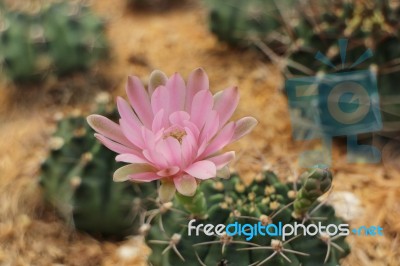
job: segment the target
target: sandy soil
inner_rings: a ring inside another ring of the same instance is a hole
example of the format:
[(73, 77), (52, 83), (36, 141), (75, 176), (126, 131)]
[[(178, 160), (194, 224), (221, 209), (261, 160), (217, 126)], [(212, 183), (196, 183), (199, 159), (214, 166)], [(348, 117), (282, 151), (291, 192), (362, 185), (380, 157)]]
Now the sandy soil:
[[(255, 170), (266, 164), (278, 172), (283, 177), (290, 177), (298, 174), (297, 158), (304, 145), (291, 141), (290, 124), (286, 99), (279, 91), (283, 79), (275, 67), (267, 63), (258, 53), (231, 49), (220, 43), (207, 31), (205, 12), (198, 4), (190, 3), (166, 12), (141, 12), (128, 10), (124, 1), (102, 1), (94, 2), (94, 10), (108, 19), (107, 31), (113, 50), (111, 62), (101, 68), (100, 73), (105, 73), (111, 81), (105, 88), (114, 95), (124, 95), (124, 85), (127, 75), (132, 74), (139, 76), (146, 82), (147, 76), (153, 69), (160, 69), (170, 75), (179, 70), (186, 78), (191, 70), (200, 66), (209, 74), (212, 90), (216, 91), (232, 85), (239, 85), (241, 100), (235, 116), (253, 115), (261, 122), (251, 135), (233, 146), (240, 156), (236, 166), (246, 178), (251, 178)], [(15, 93), (12, 85), (3, 84), (0, 93), (0, 265), (145, 265), (146, 255), (150, 252), (137, 237), (120, 243), (101, 242), (82, 233), (74, 232), (44, 206), (37, 184), (38, 169), (41, 161), (47, 155), (48, 139), (53, 127), (52, 118), (55, 112), (65, 112), (75, 108), (86, 108), (91, 94), (72, 105), (67, 101), (55, 105), (50, 92), (36, 89)], [(381, 225), (384, 229), (384, 237), (348, 237), (353, 251), (342, 265), (397, 265), (400, 259), (398, 234), (400, 230), (400, 189), (399, 174), (379, 165), (350, 165), (346, 162), (344, 145), (335, 148), (333, 169), (335, 173), (334, 192), (348, 191), (354, 193), (361, 202), (358, 213), (351, 222), (351, 226), (368, 225)], [(86, 88), (93, 92), (97, 88)]]

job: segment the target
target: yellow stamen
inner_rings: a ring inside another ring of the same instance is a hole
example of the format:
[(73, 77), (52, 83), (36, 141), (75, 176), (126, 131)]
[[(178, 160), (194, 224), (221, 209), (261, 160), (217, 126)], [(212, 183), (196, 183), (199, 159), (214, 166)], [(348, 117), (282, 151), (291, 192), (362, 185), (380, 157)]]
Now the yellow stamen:
[(172, 137), (178, 140), (180, 144), (182, 144), (183, 138), (188, 134), (183, 130), (175, 129), (173, 130), (168, 133), (164, 135), (164, 139), (170, 137)]

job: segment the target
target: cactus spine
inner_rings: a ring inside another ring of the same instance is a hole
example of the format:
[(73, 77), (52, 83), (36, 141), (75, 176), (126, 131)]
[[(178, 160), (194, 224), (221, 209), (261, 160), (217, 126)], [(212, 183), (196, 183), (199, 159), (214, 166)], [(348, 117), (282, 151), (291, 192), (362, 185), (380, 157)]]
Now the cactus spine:
[[(86, 118), (78, 114), (59, 121), (57, 130), (50, 142), (52, 149), (49, 156), (42, 165), (42, 171), (40, 182), (45, 198), (68, 223), (83, 231), (99, 236), (118, 238), (136, 233), (139, 226), (140, 214), (146, 206), (146, 197), (156, 191), (152, 184), (139, 185), (131, 183), (115, 183), (112, 179), (113, 172), (119, 167), (114, 159), (115, 154), (97, 141), (93, 135), (92, 131), (86, 122)], [(103, 103), (99, 105), (97, 112), (114, 118), (116, 113)]]
[[(400, 131), (400, 101), (397, 86), (399, 79), (400, 39), (400, 4), (396, 1), (385, 0), (381, 1), (373, 0), (355, 1), (357, 0), (319, 1), (308, 0), (302, 7), (302, 14), (295, 25), (291, 25), (292, 44), (287, 55), (288, 66), (285, 70), (286, 77), (299, 76), (313, 76), (320, 72), (333, 73), (363, 69), (370, 69), (377, 74), (377, 84), (381, 99), (381, 109), (384, 125), (383, 132)], [(343, 69), (338, 40), (345, 38), (349, 40)], [(332, 63), (337, 69), (322, 64), (314, 58), (318, 51), (327, 56)], [(357, 60), (367, 49), (371, 49), (374, 56), (360, 64), (354, 64)]]
[(106, 57), (107, 53), (107, 43), (103, 32), (104, 28), (104, 22), (90, 11), (89, 7), (78, 3), (70, 3), (62, 2), (50, 5), (35, 13), (29, 14), (13, 10), (9, 10), (5, 7), (0, 7), (0, 61), (0, 67), (10, 79), (17, 82), (32, 81), (40, 81), (47, 75), (51, 73), (62, 75), (77, 71), (87, 70), (97, 61)]
[(267, 43), (278, 51), (282, 52), (283, 45), (288, 39), (285, 35), (285, 29), (282, 27), (284, 16), (289, 15), (290, 5), (294, 2), (290, 0), (279, 1), (263, 0), (251, 0), (247, 1), (243, 0), (228, 1), (218, 0), (207, 0), (206, 3), (209, 8), (209, 23), (210, 31), (216, 35), (220, 41), (226, 42), (231, 45), (236, 46), (249, 46), (253, 45), (255, 41), (259, 40)]
[[(191, 225), (222, 224), (249, 224), (253, 225), (259, 223), (265, 226), (272, 224), (293, 224), (297, 222), (305, 225), (316, 224), (319, 220), (323, 225), (330, 224), (339, 224), (343, 221), (336, 217), (333, 208), (318, 202), (317, 198), (330, 188), (332, 179), (331, 173), (325, 169), (312, 169), (301, 183), (296, 184), (300, 189), (296, 192), (294, 183), (283, 183), (279, 181), (276, 175), (268, 171), (259, 176), (249, 185), (245, 185), (236, 174), (229, 179), (217, 181), (207, 181), (202, 183), (200, 189), (206, 196), (208, 207), (207, 218), (202, 219), (184, 211), (185, 209), (176, 200), (166, 208), (162, 204), (149, 212), (159, 214), (146, 219), (145, 226), (147, 230), (147, 241), (153, 251), (149, 261), (154, 265), (173, 266), (187, 265), (250, 265), (338, 265), (341, 259), (349, 253), (349, 247), (343, 237), (336, 236), (332, 237), (326, 234), (311, 236), (304, 236), (300, 234), (284, 240), (280, 237), (263, 236), (259, 234), (246, 242), (247, 235), (240, 235), (230, 236), (225, 233), (221, 235), (208, 235), (204, 233), (207, 229), (203, 226), (197, 236), (192, 229), (190, 237), (188, 231), (189, 220), (196, 219)], [(248, 226), (247, 230), (255, 230)]]

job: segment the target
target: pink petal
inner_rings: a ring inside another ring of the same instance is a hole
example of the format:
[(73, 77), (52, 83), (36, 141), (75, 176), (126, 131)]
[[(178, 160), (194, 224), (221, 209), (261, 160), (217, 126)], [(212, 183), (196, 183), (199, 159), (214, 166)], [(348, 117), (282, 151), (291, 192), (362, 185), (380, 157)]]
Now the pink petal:
[(219, 116), (217, 112), (213, 110), (212, 110), (209, 115), (205, 123), (199, 139), (199, 142), (207, 142), (214, 137), (214, 136), (217, 132), (219, 128)]
[(145, 147), (148, 149), (154, 149), (155, 147), (155, 145), (158, 140), (156, 134), (152, 131), (144, 127), (141, 128), (142, 136), (142, 137), (145, 143)]
[(216, 166), (217, 170), (219, 170), (221, 169), (231, 162), (235, 157), (235, 153), (234, 151), (230, 151), (210, 158), (207, 158), (207, 160), (213, 162)]
[(187, 128), (185, 130), (188, 134), (183, 138), (181, 148), (182, 163), (180, 167), (185, 168), (192, 162), (197, 158), (195, 158), (197, 147), (197, 145), (195, 137), (191, 131)]
[(198, 140), (200, 133), (200, 131), (197, 126), (193, 123), (189, 121), (184, 121), (185, 129), (185, 130), (187, 134), (189, 130), (193, 135), (196, 141)]
[(235, 141), (248, 134), (249, 134), (258, 123), (258, 122), (255, 118), (251, 117), (245, 117), (235, 122), (235, 128), (233, 136), (231, 142)]
[(176, 174), (180, 171), (180, 168), (175, 166), (173, 167), (168, 168), (158, 171), (157, 174), (158, 175), (162, 177), (170, 177)]
[(168, 80), (166, 86), (168, 88), (168, 92), (170, 96), (169, 99), (169, 114), (173, 113), (174, 112), (179, 111), (184, 109), (185, 102), (186, 88), (185, 83), (181, 76), (177, 73), (176, 73), (169, 79)]
[(143, 154), (146, 159), (148, 160), (159, 169), (168, 168), (168, 164), (166, 158), (160, 153), (155, 150), (143, 150)]
[(126, 146), (132, 146), (131, 144), (122, 132), (120, 126), (107, 118), (103, 116), (97, 115), (91, 115), (87, 117), (87, 121), (90, 126), (97, 132), (112, 140), (120, 143)]
[(213, 106), (213, 98), (211, 92), (207, 90), (203, 90), (199, 92), (194, 96), (191, 108), (191, 121), (196, 125), (198, 129), (202, 128), (205, 122), (208, 117), (208, 115), (211, 111)]
[(239, 101), (239, 96), (238, 89), (237, 87), (234, 87), (226, 89), (225, 90), (214, 95), (214, 107), (213, 109), (219, 114), (220, 124), (220, 128), (229, 120), (235, 110), (237, 106)]
[(152, 130), (153, 132), (157, 132), (163, 128), (167, 126), (165, 122), (164, 124), (165, 119), (164, 118), (164, 109), (160, 109), (155, 115), (152, 125)]
[(157, 144), (156, 151), (163, 155), (164, 159), (165, 157), (169, 165), (175, 165), (173, 166), (181, 165), (181, 146), (178, 140), (172, 137), (169, 137), (161, 141)]
[(123, 133), (128, 140), (136, 146), (141, 149), (144, 149), (146, 146), (141, 133), (141, 129), (139, 129), (139, 130), (133, 127), (128, 122), (123, 119), (120, 119), (119, 123)]
[(151, 128), (153, 117), (153, 113), (151, 108), (149, 96), (147, 92), (138, 78), (134, 76), (130, 76), (128, 79), (128, 83), (126, 87), (127, 94), (130, 102), (136, 113), (138, 117), (141, 121), (147, 128)]
[(186, 167), (185, 172), (199, 179), (207, 179), (212, 178), (216, 176), (216, 167), (214, 163), (210, 161), (204, 160), (203, 161), (199, 161), (194, 163), (187, 168)]
[(231, 123), (226, 124), (217, 135), (211, 142), (203, 153), (204, 154), (201, 155), (206, 157), (216, 152), (224, 147), (231, 142), (232, 137), (234, 133), (235, 125), (233, 122), (229, 122)]
[(185, 110), (189, 112), (191, 109), (192, 104), (194, 96), (200, 91), (203, 90), (208, 90), (209, 88), (209, 82), (208, 77), (204, 70), (202, 68), (198, 68), (191, 72), (189, 76), (187, 87), (186, 99), (186, 103)]
[[(118, 169), (114, 172), (113, 179), (116, 182), (122, 182), (131, 179), (130, 176), (135, 175), (133, 174), (144, 173), (149, 172), (154, 170), (154, 168), (147, 164), (130, 164), (122, 167)], [(148, 178), (151, 179), (151, 176)], [(146, 180), (142, 180), (140, 181), (144, 181)], [(148, 180), (151, 181), (153, 180)]]
[(123, 119), (129, 123), (130, 124), (135, 128), (139, 128), (143, 125), (136, 115), (133, 111), (131, 107), (123, 98), (119, 97), (117, 99), (117, 103), (118, 111), (122, 119)]
[(149, 79), (149, 83), (148, 90), (150, 96), (152, 95), (155, 90), (158, 86), (165, 85), (168, 79), (166, 75), (162, 72), (158, 70), (154, 70), (151, 74)]
[(136, 149), (129, 147), (127, 147), (123, 145), (113, 141), (107, 138), (102, 135), (96, 133), (96, 134), (93, 135), (105, 146), (109, 149), (117, 153), (126, 153), (139, 154), (139, 150), (138, 152)]
[(150, 163), (142, 156), (140, 156), (133, 154), (129, 154), (125, 153), (116, 156), (116, 161), (118, 162), (122, 162), (136, 164), (144, 163), (146, 164)]
[(164, 109), (164, 114), (166, 122), (168, 117), (170, 113), (169, 106), (168, 104), (170, 95), (169, 95), (167, 87), (163, 86), (159, 86), (154, 92), (152, 95), (151, 100), (151, 105), (153, 113), (156, 114), (162, 109)]
[(184, 121), (188, 121), (190, 119), (190, 115), (187, 112), (183, 111), (178, 111), (173, 113), (169, 116), (169, 120), (172, 125), (178, 125), (182, 127), (184, 127), (185, 126)]
[(195, 194), (197, 187), (197, 183), (194, 177), (189, 175), (183, 175), (180, 177), (174, 178), (174, 183), (176, 188), (179, 193), (185, 196), (192, 196)]
[(150, 182), (155, 180), (159, 180), (160, 178), (156, 173), (152, 172), (145, 172), (141, 173), (133, 174), (129, 175), (129, 180), (135, 182)]
[(194, 150), (197, 150), (198, 148), (198, 140), (197, 142), (198, 136), (198, 130), (194, 132), (193, 132), (191, 128), (185, 127), (185, 131), (187, 134), (184, 139), (187, 138), (191, 139), (190, 140), (190, 142)]
[[(197, 154), (197, 158), (201, 157), (199, 156), (203, 154), (207, 147), (208, 145), (208, 143), (205, 139), (198, 147)], [(203, 156), (202, 156), (203, 158), (205, 157)]]

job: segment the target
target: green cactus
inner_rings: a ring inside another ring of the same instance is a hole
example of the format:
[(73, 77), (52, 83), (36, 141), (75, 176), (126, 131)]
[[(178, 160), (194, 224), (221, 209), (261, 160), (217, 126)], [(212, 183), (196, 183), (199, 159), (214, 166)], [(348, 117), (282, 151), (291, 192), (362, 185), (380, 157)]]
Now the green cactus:
[(315, 201), (322, 195), (324, 194), (330, 189), (332, 181), (332, 176), (331, 172), (325, 169), (316, 168), (309, 171), (311, 172), (306, 172), (307, 175), (301, 188), (298, 192), (295, 200), (293, 204), (294, 208), (294, 213), (296, 217), (303, 217), (307, 212)]
[(62, 75), (77, 71), (87, 70), (97, 61), (106, 57), (107, 53), (107, 43), (103, 32), (104, 28), (104, 22), (90, 11), (89, 7), (82, 4), (74, 3), (60, 2), (48, 6), (33, 14), (29, 14), (13, 10), (9, 10), (5, 7), (0, 8), (0, 51), (0, 67), (10, 79), (17, 82), (38, 81), (43, 79), (50, 73)]
[[(87, 124), (86, 118), (80, 115), (76, 115), (60, 120), (58, 124), (58, 128), (51, 141), (51, 153), (42, 165), (40, 182), (45, 198), (68, 223), (81, 230), (97, 236), (119, 238), (136, 233), (139, 225), (140, 215), (148, 203), (145, 199), (156, 190), (153, 183), (139, 185), (127, 182), (123, 183), (114, 183), (112, 177), (114, 172), (120, 165), (114, 161), (115, 153), (106, 148), (95, 139), (93, 132)], [(115, 118), (116, 112), (101, 104), (96, 112), (111, 117)]]
[(235, 46), (251, 46), (257, 40), (265, 42), (272, 46), (278, 51), (284, 47), (284, 44), (288, 38), (285, 35), (285, 27), (282, 27), (284, 17), (281, 13), (285, 13), (286, 17), (290, 8), (286, 8), (295, 1), (289, 0), (280, 1), (264, 0), (237, 0), (233, 1), (213, 0), (205, 0), (209, 10), (209, 23), (210, 31), (216, 35), (219, 40)]
[[(324, 169), (311, 169), (301, 182), (295, 184), (291, 183), (282, 183), (274, 173), (268, 171), (256, 177), (251, 184), (245, 185), (237, 174), (226, 180), (202, 182), (200, 189), (205, 195), (208, 205), (206, 218), (196, 217), (186, 212), (184, 207), (177, 201), (161, 205), (150, 211), (152, 216), (148, 218), (143, 226), (147, 229), (147, 242), (153, 251), (150, 260), (152, 265), (172, 266), (187, 265), (302, 265), (328, 265), (335, 266), (340, 264), (340, 260), (349, 254), (349, 247), (343, 237), (323, 235), (315, 236), (303, 236), (303, 234), (283, 240), (282, 238), (257, 235), (250, 240), (246, 241), (247, 236), (242, 235), (228, 236), (227, 234), (207, 236), (204, 232), (206, 228), (202, 228), (198, 237), (192, 230), (190, 237), (188, 231), (189, 220), (196, 219), (193, 225), (204, 224), (229, 224), (237, 222), (242, 225), (248, 223), (253, 225), (259, 222), (263, 225), (274, 224), (289, 224), (304, 222), (305, 226), (320, 221), (323, 225), (344, 223), (335, 214), (333, 208), (318, 202), (317, 198), (330, 188), (332, 179), (331, 173)], [(296, 185), (299, 190), (296, 192)]]
[(103, 33), (104, 27), (104, 22), (98, 17), (91, 12), (88, 6), (80, 5), (69, 5), (64, 3), (50, 6), (43, 15), (44, 25), (44, 32), (49, 44), (49, 52), (55, 66), (55, 71), (60, 74), (70, 73), (72, 71), (88, 69), (94, 62), (102, 58), (106, 55), (106, 40)]
[(40, 18), (37, 16), (31, 16), (26, 14), (13, 11), (7, 11), (4, 7), (0, 7), (0, 69), (4, 71), (12, 80), (23, 80), (28, 79), (37, 80), (41, 77), (40, 73), (45, 72), (49, 66), (45, 59), (45, 55), (43, 52), (45, 49), (45, 44), (39, 40)]
[[(386, 0), (371, 0), (359, 1), (353, 0), (349, 1), (345, 0), (331, 1), (324, 1), (308, 1), (302, 8), (302, 15), (296, 25), (291, 29), (292, 44), (287, 55), (287, 67), (284, 71), (288, 78), (295, 76), (315, 76), (318, 72), (333, 73), (347, 71), (371, 69), (372, 72), (377, 74), (377, 84), (381, 99), (381, 111), (384, 124), (383, 132), (400, 131), (400, 100), (397, 85), (399, 81), (400, 37), (400, 4), (394, 1)], [(343, 69), (337, 40), (347, 38), (348, 44), (345, 63)], [(337, 69), (331, 67), (316, 60), (315, 56), (318, 51), (326, 55)], [(367, 49), (371, 49), (373, 57), (357, 65), (352, 66), (356, 61)]]

